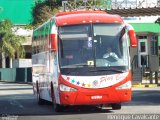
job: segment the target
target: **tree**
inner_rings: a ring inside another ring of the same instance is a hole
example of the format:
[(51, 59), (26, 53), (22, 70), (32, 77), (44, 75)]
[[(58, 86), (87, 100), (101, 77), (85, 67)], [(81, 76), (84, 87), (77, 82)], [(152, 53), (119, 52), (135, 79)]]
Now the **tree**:
[(10, 67), (12, 67), (12, 59), (15, 58), (16, 53), (18, 58), (20, 57), (24, 57), (24, 55), (25, 51), (23, 46), (22, 44), (25, 40), (25, 38), (24, 37), (15, 35), (12, 30), (12, 23), (10, 21), (6, 20), (5, 21), (1, 21), (0, 24), (0, 52), (2, 56), (1, 55), (2, 61), (2, 68), (5, 68), (5, 58), (8, 57), (10, 58)]
[(59, 8), (60, 7), (62, 3), (61, 4), (61, 0), (46, 0), (42, 2), (41, 0), (40, 0), (37, 2), (36, 3), (32, 10), (32, 19), (33, 17), (32, 25), (36, 27), (37, 26), (41, 24), (53, 16), (54, 16), (54, 14), (58, 12)]
[[(61, 6), (62, 8), (62, 1), (64, 0), (38, 0), (35, 5), (32, 9), (32, 17), (33, 19), (32, 24), (35, 28), (36, 27), (43, 23), (50, 18), (56, 14), (54, 13), (57, 13), (60, 9)], [(69, 6), (68, 7), (69, 9), (73, 8), (72, 9), (79, 9), (82, 4), (84, 5), (84, 0), (65, 0), (67, 1)], [(101, 6), (102, 2), (104, 2), (104, 0), (87, 0), (87, 7), (85, 8), (89, 9), (93, 8), (96, 4), (96, 7)], [(75, 7), (76, 5), (76, 8)]]

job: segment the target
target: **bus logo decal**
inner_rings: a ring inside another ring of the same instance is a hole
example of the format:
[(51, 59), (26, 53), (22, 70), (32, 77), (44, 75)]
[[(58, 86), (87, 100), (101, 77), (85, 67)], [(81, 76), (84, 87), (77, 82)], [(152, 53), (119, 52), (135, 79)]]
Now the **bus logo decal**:
[(82, 85), (84, 88), (86, 84), (84, 83), (82, 83)]
[(91, 84), (88, 84), (89, 89), (91, 86)]
[(90, 79), (90, 81), (88, 81), (84, 80), (88, 78), (84, 77), (80, 78), (79, 79), (72, 76), (67, 76), (63, 75), (63, 78), (70, 83), (76, 85), (80, 87), (89, 88), (101, 88), (110, 86), (119, 82), (125, 79), (128, 74), (128, 72), (125, 72), (127, 73), (112, 75), (108, 75), (97, 77), (98, 78), (92, 77)]
[(93, 83), (92, 83), (94, 88), (98, 87), (98, 81), (96, 80), (94, 80)]
[(79, 85), (80, 85), (80, 82), (78, 80), (76, 84)]
[(73, 85), (75, 82), (75, 80), (73, 78), (72, 81)]
[(69, 81), (70, 79), (70, 77), (67, 77), (66, 80)]

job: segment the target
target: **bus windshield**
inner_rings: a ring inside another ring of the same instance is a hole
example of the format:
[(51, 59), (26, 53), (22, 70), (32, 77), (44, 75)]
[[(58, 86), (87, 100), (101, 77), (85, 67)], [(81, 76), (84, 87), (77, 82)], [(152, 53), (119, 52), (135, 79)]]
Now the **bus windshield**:
[(128, 37), (126, 34), (126, 30), (124, 25), (115, 23), (114, 24), (100, 23), (91, 24), (71, 25), (70, 25), (59, 27), (59, 61), (61, 72), (66, 71), (70, 71), (71, 68), (72, 70), (71, 71), (75, 71), (75, 67), (79, 74), (80, 73), (82, 72), (79, 71), (84, 71), (84, 69), (82, 69), (87, 67), (87, 70), (95, 71), (98, 70), (103, 70), (105, 71), (118, 69), (124, 71), (128, 70), (129, 62), (128, 41)]

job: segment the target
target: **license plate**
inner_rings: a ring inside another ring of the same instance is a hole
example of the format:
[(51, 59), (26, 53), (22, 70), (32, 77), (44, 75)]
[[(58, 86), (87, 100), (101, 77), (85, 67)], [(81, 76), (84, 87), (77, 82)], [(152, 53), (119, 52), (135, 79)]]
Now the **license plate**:
[(98, 95), (94, 96), (91, 96), (91, 99), (102, 99), (102, 96)]

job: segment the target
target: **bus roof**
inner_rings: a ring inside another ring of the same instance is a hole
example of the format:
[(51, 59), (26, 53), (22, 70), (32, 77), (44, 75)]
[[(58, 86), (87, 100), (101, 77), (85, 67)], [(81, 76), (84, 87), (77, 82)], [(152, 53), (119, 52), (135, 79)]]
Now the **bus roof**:
[(93, 11), (89, 10), (91, 11), (87, 10), (80, 10), (78, 11), (72, 11), (60, 12), (55, 15), (56, 17), (61, 16), (67, 15), (76, 14), (89, 13), (97, 13), (106, 14), (106, 12), (102, 11), (95, 11), (91, 10)]
[(123, 23), (123, 19), (118, 15), (113, 15), (105, 13), (107, 12), (101, 11), (72, 11), (68, 12), (64, 12), (56, 14), (55, 17), (57, 26), (62, 26), (67, 25), (78, 24), (93, 23)]

